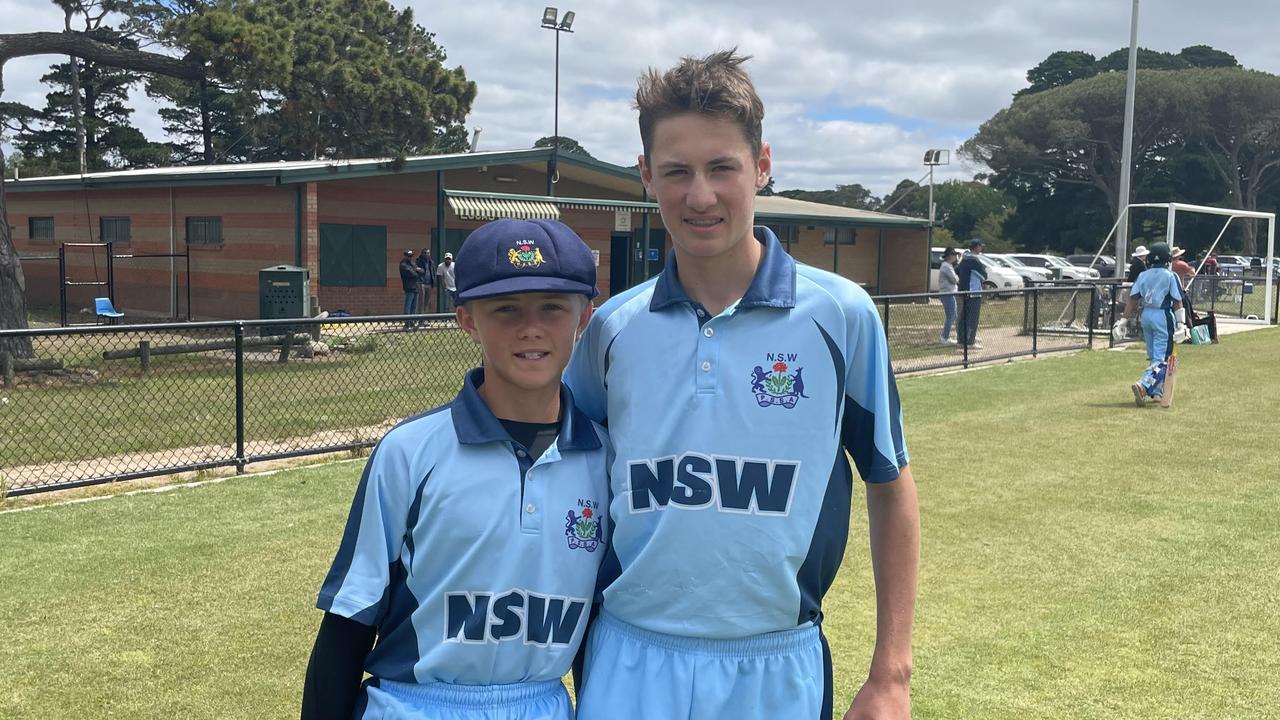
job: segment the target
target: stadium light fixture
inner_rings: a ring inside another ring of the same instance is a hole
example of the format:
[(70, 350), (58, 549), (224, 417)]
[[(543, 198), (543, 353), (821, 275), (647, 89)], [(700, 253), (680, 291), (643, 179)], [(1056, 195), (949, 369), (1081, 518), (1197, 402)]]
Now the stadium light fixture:
[(928, 234), (928, 245), (932, 248), (932, 233), (935, 216), (935, 210), (933, 198), (933, 187), (934, 183), (933, 176), (934, 167), (949, 164), (949, 149), (930, 149), (925, 151), (923, 161), (925, 165), (929, 167), (929, 184), (928, 217), (929, 221)]
[(555, 72), (553, 142), (553, 150), (551, 158), (548, 164), (547, 181), (547, 195), (554, 195), (554, 183), (558, 181), (558, 158), (559, 142), (558, 119), (559, 63), (560, 34), (564, 32), (573, 33), (571, 27), (577, 14), (567, 10), (561, 19), (557, 7), (546, 6), (542, 17), (541, 28), (555, 31)]

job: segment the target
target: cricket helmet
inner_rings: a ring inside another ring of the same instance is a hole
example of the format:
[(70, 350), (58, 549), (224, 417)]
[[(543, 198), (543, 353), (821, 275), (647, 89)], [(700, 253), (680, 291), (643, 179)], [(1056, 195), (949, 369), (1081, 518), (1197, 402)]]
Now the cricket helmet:
[(1171, 252), (1168, 244), (1164, 242), (1157, 242), (1150, 246), (1147, 261), (1150, 266), (1158, 266), (1167, 265), (1172, 261)]

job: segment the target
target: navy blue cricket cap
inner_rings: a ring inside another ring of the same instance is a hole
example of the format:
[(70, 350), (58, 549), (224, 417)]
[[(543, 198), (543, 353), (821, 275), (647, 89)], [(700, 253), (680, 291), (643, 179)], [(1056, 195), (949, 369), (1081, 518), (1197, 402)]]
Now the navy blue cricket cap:
[(569, 227), (557, 221), (501, 219), (487, 223), (473, 231), (464, 242), (456, 257), (456, 284), (458, 300), (462, 302), (501, 295), (532, 292), (582, 294), (592, 299), (597, 295), (595, 258), (593, 254), (582, 239)]

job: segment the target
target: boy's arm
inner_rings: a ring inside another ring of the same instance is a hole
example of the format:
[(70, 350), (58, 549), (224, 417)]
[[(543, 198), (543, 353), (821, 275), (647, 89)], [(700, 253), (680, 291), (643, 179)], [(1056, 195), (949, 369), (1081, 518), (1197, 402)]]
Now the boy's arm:
[(909, 467), (903, 467), (899, 477), (890, 483), (866, 483), (871, 557), (876, 589), (877, 619), (876, 642), (868, 678), (858, 693), (845, 716), (845, 720), (910, 720), (909, 682), (912, 670), (912, 626), (917, 585), (920, 533), (916, 489)]
[(301, 707), (301, 720), (348, 720), (352, 717), (359, 694), (365, 659), (373, 645), (376, 632), (373, 627), (327, 612), (320, 626), (307, 669)]

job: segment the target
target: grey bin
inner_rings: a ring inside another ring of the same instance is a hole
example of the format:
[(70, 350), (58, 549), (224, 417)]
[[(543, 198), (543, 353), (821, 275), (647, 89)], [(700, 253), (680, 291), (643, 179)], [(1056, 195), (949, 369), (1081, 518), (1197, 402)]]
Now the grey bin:
[[(259, 298), (261, 319), (298, 318), (308, 317), (309, 270), (307, 268), (288, 265), (279, 265), (265, 268), (259, 270)], [(288, 328), (281, 326), (262, 327), (261, 335), (274, 335), (298, 331), (302, 328)]]

